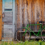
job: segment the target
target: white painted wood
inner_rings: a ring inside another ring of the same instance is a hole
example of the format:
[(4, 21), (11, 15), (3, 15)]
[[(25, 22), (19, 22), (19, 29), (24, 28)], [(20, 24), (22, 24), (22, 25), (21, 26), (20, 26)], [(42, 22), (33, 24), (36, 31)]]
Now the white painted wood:
[(13, 21), (13, 13), (11, 12), (5, 12), (4, 11), (5, 15), (3, 19), (4, 22), (8, 22), (12, 23)]
[(13, 0), (13, 37), (14, 39), (15, 29), (15, 0)]
[[(12, 0), (12, 11), (5, 11), (5, 10), (4, 0), (3, 1), (3, 13), (5, 13), (5, 17), (3, 19), (4, 24), (4, 28), (3, 33), (4, 33), (4, 37), (8, 37), (6, 38), (10, 37), (14, 38), (15, 26), (15, 0)], [(7, 8), (5, 9), (10, 9), (11, 8)], [(10, 35), (10, 36), (9, 37), (9, 35)], [(7, 38), (7, 40), (8, 40), (8, 39)]]

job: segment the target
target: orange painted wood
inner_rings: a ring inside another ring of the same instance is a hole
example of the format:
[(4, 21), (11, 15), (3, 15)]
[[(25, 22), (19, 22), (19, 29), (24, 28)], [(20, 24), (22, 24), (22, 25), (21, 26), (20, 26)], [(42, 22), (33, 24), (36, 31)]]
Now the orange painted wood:
[(0, 41), (2, 38), (2, 0), (0, 0)]

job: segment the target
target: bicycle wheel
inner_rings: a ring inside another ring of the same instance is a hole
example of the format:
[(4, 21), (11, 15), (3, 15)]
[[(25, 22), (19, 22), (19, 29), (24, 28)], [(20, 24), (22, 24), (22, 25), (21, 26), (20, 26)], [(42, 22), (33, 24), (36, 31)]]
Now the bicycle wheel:
[[(23, 36), (23, 42), (25, 39), (24, 39), (25, 37), (24, 36), (25, 36), (25, 34), (27, 31), (24, 31), (24, 30), (29, 30), (25, 28), (20, 28), (16, 30), (16, 39), (17, 41), (20, 41), (21, 38), (21, 36)], [(21, 35), (22, 32), (24, 33), (24, 35)], [(20, 36), (19, 33), (20, 33)], [(29, 31), (28, 31), (29, 32)], [(20, 39), (19, 39), (20, 38)], [(30, 39), (30, 38), (29, 38)]]
[[(20, 39), (21, 37), (21, 32), (25, 32), (22, 30), (26, 30), (26, 28), (20, 28), (16, 30), (16, 40), (18, 41), (22, 40)], [(19, 36), (19, 34), (20, 34), (20, 35)], [(23, 36), (23, 35), (22, 34), (22, 36)]]
[(45, 30), (44, 29), (41, 33), (42, 40), (45, 41), (45, 35), (42, 34), (45, 34)]

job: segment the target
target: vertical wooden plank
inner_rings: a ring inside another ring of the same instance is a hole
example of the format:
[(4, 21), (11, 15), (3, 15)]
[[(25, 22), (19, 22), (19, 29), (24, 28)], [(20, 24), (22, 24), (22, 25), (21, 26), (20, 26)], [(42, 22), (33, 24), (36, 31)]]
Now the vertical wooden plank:
[(32, 19), (31, 23), (35, 23), (35, 0), (32, 0), (31, 7), (31, 21)]
[(45, 0), (44, 1), (44, 24), (45, 22)]
[(17, 30), (17, 10), (18, 6), (17, 5), (17, 0), (15, 0), (15, 27), (16, 29), (14, 30)]
[(28, 4), (27, 11), (28, 11), (28, 15), (26, 16), (28, 16), (28, 20), (31, 25), (31, 0), (27, 0)]
[[(32, 0), (31, 7), (31, 24), (35, 24), (35, 0)], [(35, 26), (31, 26), (31, 29), (34, 30), (35, 30)]]
[[(38, 5), (37, 7), (38, 3), (37, 5), (37, 0), (36, 0), (35, 5), (35, 24), (37, 24), (37, 10), (38, 8), (37, 9)], [(35, 25), (35, 31), (37, 31), (37, 25)]]
[(2, 0), (0, 0), (0, 41), (2, 38)]
[(40, 7), (40, 11), (41, 15), (40, 13), (40, 19), (38, 20), (42, 21), (43, 11), (43, 1), (45, 0), (39, 0)]
[(44, 21), (44, 8), (43, 4), (44, 4), (43, 0), (41, 0), (40, 4), (41, 6), (41, 20)]
[(44, 23), (44, 0), (42, 2), (42, 20)]
[(19, 11), (20, 3), (19, 5), (19, 0), (16, 0), (17, 8), (17, 29), (21, 27), (19, 26), (20, 24), (20, 18)]
[(17, 19), (16, 18), (17, 21), (17, 28), (22, 28), (22, 0), (16, 0), (17, 9), (16, 7), (17, 11), (17, 15), (16, 13)]
[(26, 0), (24, 0), (24, 8), (25, 6), (24, 11), (24, 23), (26, 27), (27, 25), (27, 7)]
[[(37, 7), (36, 5), (37, 10), (35, 11), (37, 11), (37, 15), (36, 20), (37, 20), (37, 24), (39, 24), (39, 23), (40, 18), (39, 20), (40, 12), (39, 0), (37, 0), (37, 5), (36, 3)], [(37, 32), (39, 29), (39, 25), (37, 27)]]
[[(31, 4), (32, 0), (27, 0), (28, 5), (27, 9), (28, 15), (27, 16), (28, 20), (28, 24), (31, 24)], [(31, 30), (31, 25), (30, 28)]]
[(19, 9), (20, 17), (20, 28), (22, 28), (22, 0), (19, 0), (20, 5)]

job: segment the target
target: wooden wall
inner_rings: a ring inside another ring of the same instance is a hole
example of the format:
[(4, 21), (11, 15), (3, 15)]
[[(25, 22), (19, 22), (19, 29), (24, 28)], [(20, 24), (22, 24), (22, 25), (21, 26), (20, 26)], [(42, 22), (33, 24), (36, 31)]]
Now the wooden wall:
[(15, 3), (16, 1), (15, 7), (16, 5), (16, 28), (20, 28), (27, 25), (29, 21), (30, 25), (31, 23), (34, 24), (32, 23), (36, 24), (40, 21), (45, 21), (45, 0), (16, 0)]

